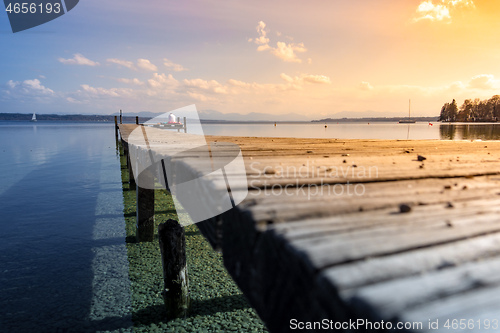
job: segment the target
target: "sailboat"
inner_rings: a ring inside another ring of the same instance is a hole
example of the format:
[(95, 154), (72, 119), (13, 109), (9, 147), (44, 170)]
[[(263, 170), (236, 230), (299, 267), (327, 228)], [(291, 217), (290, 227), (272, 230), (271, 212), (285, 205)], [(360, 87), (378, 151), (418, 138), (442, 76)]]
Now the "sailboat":
[(410, 123), (416, 123), (416, 121), (415, 120), (411, 120), (410, 112), (411, 106), (411, 100), (409, 100), (409, 115), (408, 119), (405, 119), (399, 120), (399, 123), (409, 124)]
[(37, 121), (35, 112), (34, 112), (31, 120), (32, 122), (36, 122)]

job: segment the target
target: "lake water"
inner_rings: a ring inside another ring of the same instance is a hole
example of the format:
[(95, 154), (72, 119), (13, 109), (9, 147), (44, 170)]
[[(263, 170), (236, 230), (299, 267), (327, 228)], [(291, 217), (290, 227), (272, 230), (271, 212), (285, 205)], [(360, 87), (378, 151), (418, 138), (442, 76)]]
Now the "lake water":
[(279, 124), (244, 124), (203, 124), (204, 134), (209, 135), (246, 136), (289, 137), (318, 138), (361, 139), (373, 139), (420, 140), (429, 139), (452, 140), (470, 140), (474, 139), (491, 140), (500, 140), (500, 124), (433, 124), (432, 126), (427, 123), (404, 124), (376, 122), (378, 123), (333, 123)]
[[(110, 330), (126, 330), (131, 327), (130, 308), (130, 283), (128, 277), (128, 263), (126, 255), (122, 189), (119, 159), (112, 124), (49, 122), (0, 122), (0, 222), (0, 332), (92, 332)], [(500, 126), (495, 124), (453, 125), (404, 124), (382, 123), (364, 124), (350, 124), (309, 124), (290, 124), (214, 125), (204, 125), (205, 134), (222, 135), (288, 137), (390, 139), (500, 140)]]
[(117, 153), (112, 125), (57, 123), (11, 123), (1, 122), (0, 127), (0, 170), (2, 174), (0, 182), (0, 236), (0, 332), (92, 332), (108, 330), (125, 329), (131, 327), (130, 309), (130, 293), (125, 242), (125, 230), (119, 157)]

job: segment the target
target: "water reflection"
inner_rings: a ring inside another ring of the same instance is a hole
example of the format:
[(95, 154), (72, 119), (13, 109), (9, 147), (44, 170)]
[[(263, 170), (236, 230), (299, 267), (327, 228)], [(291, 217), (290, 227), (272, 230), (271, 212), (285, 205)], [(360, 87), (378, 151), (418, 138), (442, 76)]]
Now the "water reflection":
[(500, 124), (441, 124), (439, 128), (440, 135), (440, 139), (445, 140), (479, 140), (477, 139), (486, 140), (500, 140)]

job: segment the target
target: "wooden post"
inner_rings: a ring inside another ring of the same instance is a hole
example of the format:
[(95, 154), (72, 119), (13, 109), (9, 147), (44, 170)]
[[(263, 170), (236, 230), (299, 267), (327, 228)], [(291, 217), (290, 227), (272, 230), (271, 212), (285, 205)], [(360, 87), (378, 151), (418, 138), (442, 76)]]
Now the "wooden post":
[(117, 116), (114, 116), (115, 133), (115, 137), (118, 138), (118, 127), (117, 120)]
[(187, 133), (187, 126), (186, 117), (183, 117), (184, 123), (184, 133)]
[[(123, 151), (125, 156), (128, 156), (129, 154), (128, 147), (128, 143), (126, 142), (122, 139)], [(128, 167), (129, 160), (127, 160), (127, 165)]]
[(162, 293), (167, 312), (167, 317), (169, 320), (175, 318), (185, 318), (188, 312), (190, 303), (187, 271), (185, 235), (184, 228), (175, 220), (170, 219), (158, 226), (159, 242), (162, 260), (164, 283), (164, 289)]
[(147, 169), (138, 175), (138, 178), (136, 184), (136, 193), (137, 209), (136, 214), (137, 218), (136, 233), (137, 242), (150, 242), (154, 240), (154, 178), (152, 173)]
[(119, 123), (122, 124), (122, 111), (120, 108), (120, 116), (119, 116), (120, 118), (119, 121), (120, 119)]
[(127, 163), (129, 178), (129, 189), (131, 190), (136, 189), (137, 186), (135, 180), (133, 172), (132, 164), (130, 160), (130, 155), (131, 154), (127, 155)]
[(140, 117), (136, 116), (136, 125), (139, 125), (139, 118)]

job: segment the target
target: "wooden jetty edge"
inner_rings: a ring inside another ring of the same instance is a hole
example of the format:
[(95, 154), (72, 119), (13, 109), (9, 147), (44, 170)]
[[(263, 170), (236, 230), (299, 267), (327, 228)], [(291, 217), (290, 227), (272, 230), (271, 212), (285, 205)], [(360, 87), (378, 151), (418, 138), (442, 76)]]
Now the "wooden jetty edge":
[[(500, 327), (500, 152), (500, 142), (464, 141), (413, 141), (227, 137), (211, 136), (205, 138), (212, 143), (231, 142), (239, 145), (244, 157), (246, 172), (234, 176), (242, 180), (231, 187), (231, 192), (248, 191), (246, 199), (236, 207), (216, 217), (196, 224), (214, 248), (222, 248), (225, 266), (252, 305), (272, 332), (284, 332), (302, 328), (314, 331), (329, 325), (342, 331), (354, 331), (352, 324), (361, 332), (374, 331), (381, 326), (411, 332), (454, 332), (465, 322), (469, 331), (482, 331), (487, 325)], [(167, 135), (186, 135), (158, 129), (148, 129), (148, 137), (156, 154), (168, 156), (168, 150), (161, 145)], [(118, 125), (122, 139), (128, 146), (127, 138), (137, 125)], [(177, 162), (196, 177), (200, 172), (187, 159)], [(212, 185), (207, 180), (200, 191), (208, 191)]]

